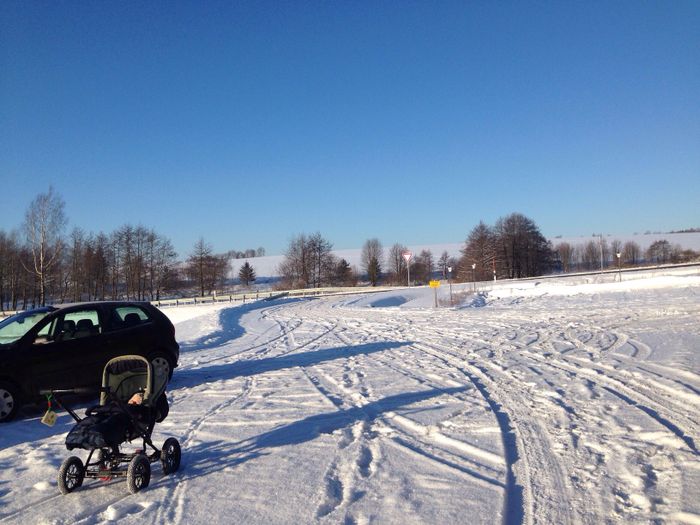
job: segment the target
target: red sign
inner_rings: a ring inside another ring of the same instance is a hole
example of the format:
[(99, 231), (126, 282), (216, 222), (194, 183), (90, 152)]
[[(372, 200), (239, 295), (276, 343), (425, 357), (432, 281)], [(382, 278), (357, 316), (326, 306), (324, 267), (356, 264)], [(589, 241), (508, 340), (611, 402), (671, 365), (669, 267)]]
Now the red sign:
[(406, 252), (402, 252), (402, 256), (405, 260), (408, 263), (411, 259), (413, 255), (410, 251), (404, 251)]

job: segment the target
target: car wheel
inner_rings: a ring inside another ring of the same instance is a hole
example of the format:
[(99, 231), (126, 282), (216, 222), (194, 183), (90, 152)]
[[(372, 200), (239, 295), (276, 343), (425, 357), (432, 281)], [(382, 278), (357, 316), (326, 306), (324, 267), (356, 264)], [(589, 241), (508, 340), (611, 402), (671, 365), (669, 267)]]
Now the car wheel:
[(0, 423), (9, 421), (14, 418), (20, 406), (19, 399), (18, 389), (14, 384), (0, 380)]
[(163, 376), (167, 376), (168, 380), (172, 379), (173, 371), (173, 367), (170, 361), (165, 354), (161, 353), (156, 353), (151, 358), (151, 362), (156, 376), (162, 375)]

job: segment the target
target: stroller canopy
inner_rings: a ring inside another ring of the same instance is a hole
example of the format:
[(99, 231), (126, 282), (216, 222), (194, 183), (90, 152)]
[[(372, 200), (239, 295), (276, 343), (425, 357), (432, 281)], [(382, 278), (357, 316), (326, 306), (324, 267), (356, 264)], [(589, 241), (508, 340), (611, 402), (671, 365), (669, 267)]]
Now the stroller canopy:
[(103, 390), (100, 397), (100, 405), (108, 404), (109, 396), (106, 389), (122, 401), (126, 402), (136, 393), (140, 391), (143, 395), (142, 406), (153, 407), (160, 396), (165, 390), (168, 378), (166, 374), (154, 372), (153, 366), (146, 358), (136, 355), (126, 355), (111, 359), (104, 368), (102, 384)]

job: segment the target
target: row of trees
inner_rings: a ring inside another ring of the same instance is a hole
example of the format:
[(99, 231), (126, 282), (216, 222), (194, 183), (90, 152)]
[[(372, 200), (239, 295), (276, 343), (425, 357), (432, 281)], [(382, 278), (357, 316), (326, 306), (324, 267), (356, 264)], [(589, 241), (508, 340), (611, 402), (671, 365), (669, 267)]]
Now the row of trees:
[[(166, 294), (188, 289), (195, 285), (200, 294), (210, 293), (224, 284), (232, 268), (229, 260), (239, 252), (215, 255), (210, 245), (200, 238), (185, 263), (179, 262), (170, 239), (149, 228), (127, 224), (110, 233), (89, 233), (77, 227), (65, 235), (67, 221), (64, 200), (50, 187), (48, 192), (38, 195), (29, 205), (20, 231), (6, 232), (0, 229), (0, 309), (15, 309), (55, 302), (116, 299), (157, 300)], [(256, 279), (250, 264), (240, 279), (248, 285)], [(264, 254), (263, 247), (244, 253)]]
[[(202, 297), (224, 286), (231, 271), (231, 259), (241, 256), (262, 256), (264, 248), (215, 255), (211, 245), (200, 238), (185, 262), (179, 262), (170, 240), (152, 229), (127, 224), (110, 233), (88, 233), (77, 227), (67, 236), (63, 234), (67, 223), (62, 199), (51, 187), (47, 193), (39, 195), (28, 207), (21, 233), (0, 231), (0, 309), (46, 304), (47, 298), (54, 302), (115, 299), (157, 300), (169, 293), (196, 290)], [(437, 275), (463, 281), (529, 277), (556, 271), (594, 270), (616, 262), (627, 267), (644, 261), (658, 264), (698, 259), (698, 253), (675, 246), (664, 240), (655, 241), (644, 253), (635, 242), (606, 241), (603, 237), (575, 246), (561, 241), (555, 248), (546, 240), (533, 220), (519, 213), (513, 213), (497, 220), (492, 227), (481, 221), (469, 234), (457, 260), (444, 251), (438, 259), (428, 249), (416, 254), (407, 263), (405, 246), (397, 242), (385, 252), (378, 238), (368, 239), (363, 246), (359, 270), (332, 253), (333, 244), (319, 233), (299, 235), (291, 240), (279, 270), (282, 288), (316, 288), (324, 286), (354, 286), (362, 276), (373, 286), (383, 282), (396, 285), (406, 283), (409, 272), (413, 283), (426, 283)], [(239, 281), (247, 286), (256, 280), (255, 270), (247, 261), (238, 272)]]
[(493, 227), (481, 222), (470, 232), (462, 252), (462, 256), (458, 265), (458, 278), (464, 280), (485, 280), (493, 278), (519, 278), (540, 275), (550, 272), (553, 268), (555, 256), (551, 244), (546, 240), (533, 220), (519, 213), (513, 213), (497, 220)]
[(265, 257), (266, 252), (264, 247), (260, 247), (256, 249), (246, 249), (242, 251), (230, 250), (227, 254), (230, 259), (245, 259), (259, 257)]
[(493, 227), (481, 222), (470, 232), (459, 259), (451, 258), (447, 252), (443, 252), (437, 261), (430, 250), (423, 250), (407, 261), (403, 254), (408, 251), (404, 245), (397, 243), (390, 247), (385, 261), (381, 244), (377, 239), (370, 239), (364, 245), (361, 256), (362, 270), (372, 285), (376, 285), (382, 279), (390, 284), (406, 284), (409, 272), (413, 283), (426, 283), (437, 274), (443, 278), (452, 277), (456, 280), (468, 281), (473, 279), (482, 280), (491, 279), (494, 275), (498, 278), (517, 278), (538, 275), (551, 271), (554, 265), (555, 255), (550, 243), (543, 236), (534, 221), (521, 214), (514, 213), (498, 220)]
[(590, 240), (585, 243), (574, 245), (567, 242), (560, 242), (554, 248), (557, 266), (564, 272), (583, 271), (590, 271), (618, 264), (623, 267), (635, 266), (643, 263), (660, 264), (689, 262), (698, 259), (699, 253), (688, 249), (684, 249), (679, 245), (672, 245), (668, 240), (662, 239), (653, 242), (646, 250), (642, 250), (639, 244), (633, 241), (623, 242), (619, 240), (613, 240), (609, 243), (602, 235), (598, 240)]
[(524, 278), (560, 271), (596, 270), (615, 261), (618, 252), (623, 265), (636, 265), (642, 262), (663, 263), (690, 261), (698, 258), (698, 253), (675, 246), (664, 240), (654, 242), (644, 253), (635, 242), (612, 241), (609, 245), (604, 238), (575, 247), (562, 241), (555, 248), (543, 235), (534, 221), (520, 213), (513, 213), (497, 220), (493, 226), (481, 222), (469, 233), (459, 258), (455, 259), (444, 251), (437, 260), (430, 250), (423, 250), (407, 261), (404, 255), (408, 250), (400, 243), (393, 244), (386, 252), (378, 238), (368, 239), (362, 248), (359, 271), (350, 267), (346, 261), (336, 259), (331, 252), (332, 244), (317, 233), (311, 236), (301, 235), (292, 240), (279, 271), (283, 278), (282, 287), (315, 287), (356, 283), (361, 275), (374, 287), (381, 282), (394, 285), (406, 284), (410, 272), (411, 283), (424, 284), (436, 276), (461, 281)]
[(318, 233), (310, 235), (302, 234), (295, 237), (291, 240), (283, 261), (278, 268), (281, 279), (280, 288), (318, 288), (324, 286), (353, 286), (358, 282), (356, 273), (345, 259), (340, 259), (332, 253), (333, 244)]

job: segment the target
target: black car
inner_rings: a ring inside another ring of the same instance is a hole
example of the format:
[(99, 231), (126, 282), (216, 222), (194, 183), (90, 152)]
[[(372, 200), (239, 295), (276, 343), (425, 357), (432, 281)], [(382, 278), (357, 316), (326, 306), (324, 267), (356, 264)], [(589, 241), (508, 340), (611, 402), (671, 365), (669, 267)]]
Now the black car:
[(39, 400), (41, 390), (75, 388), (99, 388), (104, 367), (111, 358), (121, 355), (134, 354), (148, 358), (154, 366), (170, 377), (179, 360), (179, 346), (175, 339), (175, 327), (162, 312), (149, 303), (139, 302), (89, 302), (55, 307), (49, 306), (19, 313), (0, 322), (0, 423), (12, 419), (21, 405)]

